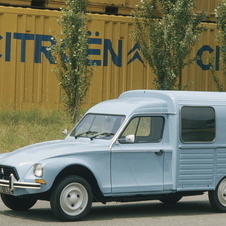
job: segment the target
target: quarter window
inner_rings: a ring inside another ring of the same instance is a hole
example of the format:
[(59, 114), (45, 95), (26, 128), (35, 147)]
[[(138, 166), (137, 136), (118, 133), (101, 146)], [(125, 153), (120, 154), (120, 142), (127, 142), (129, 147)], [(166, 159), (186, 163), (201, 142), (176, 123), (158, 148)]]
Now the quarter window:
[(183, 107), (181, 110), (181, 140), (186, 143), (187, 142), (212, 142), (215, 138), (215, 112), (213, 108), (211, 107)]
[(120, 137), (120, 143), (126, 143), (125, 141), (125, 137), (129, 135), (134, 135), (135, 137), (135, 143), (155, 143), (160, 142), (162, 138), (164, 122), (164, 118), (159, 116), (153, 116), (155, 117), (147, 116), (142, 116), (138, 117), (134, 117), (129, 123), (124, 131)]

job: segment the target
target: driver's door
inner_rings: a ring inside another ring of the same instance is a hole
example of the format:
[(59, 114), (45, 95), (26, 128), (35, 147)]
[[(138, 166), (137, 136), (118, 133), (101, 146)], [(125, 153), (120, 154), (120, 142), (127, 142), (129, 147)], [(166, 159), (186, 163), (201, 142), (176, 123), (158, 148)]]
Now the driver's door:
[(126, 194), (128, 195), (134, 193), (148, 193), (156, 191), (163, 191), (163, 165), (164, 153), (163, 140), (164, 116), (137, 116), (132, 118), (116, 143), (112, 148), (111, 163), (112, 192), (114, 194)]

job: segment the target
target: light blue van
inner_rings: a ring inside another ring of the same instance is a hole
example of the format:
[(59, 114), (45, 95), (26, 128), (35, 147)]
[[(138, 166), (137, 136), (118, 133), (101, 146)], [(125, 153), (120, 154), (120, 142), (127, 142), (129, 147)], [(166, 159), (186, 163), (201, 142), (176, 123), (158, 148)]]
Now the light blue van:
[(12, 210), (26, 210), (30, 208), (39, 200), (46, 200), (50, 201), (52, 211), (60, 220), (67, 221), (81, 220), (89, 211), (93, 202), (105, 202), (117, 201), (121, 202), (147, 200), (159, 200), (165, 203), (176, 203), (184, 196), (200, 195), (208, 191), (210, 203), (216, 211), (226, 212), (226, 93), (210, 92), (137, 90), (126, 92), (120, 95), (118, 99), (111, 100), (100, 103), (91, 108), (64, 140), (51, 141), (35, 144), (22, 148), (10, 153), (0, 154), (0, 192), (3, 203)]

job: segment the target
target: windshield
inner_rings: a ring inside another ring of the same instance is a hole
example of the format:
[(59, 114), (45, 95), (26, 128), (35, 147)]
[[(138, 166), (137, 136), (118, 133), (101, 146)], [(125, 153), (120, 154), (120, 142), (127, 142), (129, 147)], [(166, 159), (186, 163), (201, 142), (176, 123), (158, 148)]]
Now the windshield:
[(70, 136), (74, 136), (75, 138), (82, 137), (86, 137), (91, 139), (111, 139), (115, 134), (118, 130), (125, 118), (125, 116), (117, 115), (112, 115), (92, 114), (87, 114), (80, 122), (71, 133)]

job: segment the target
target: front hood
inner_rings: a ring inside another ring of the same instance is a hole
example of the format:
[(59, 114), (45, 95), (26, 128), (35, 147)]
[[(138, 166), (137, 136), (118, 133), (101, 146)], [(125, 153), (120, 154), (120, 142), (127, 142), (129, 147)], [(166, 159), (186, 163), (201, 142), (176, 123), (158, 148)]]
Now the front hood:
[(18, 167), (32, 166), (33, 164), (38, 163), (45, 159), (52, 158), (67, 156), (84, 153), (96, 151), (107, 150), (108, 146), (109, 146), (109, 142), (102, 141), (96, 140), (91, 141), (88, 139), (80, 139), (76, 140), (61, 140), (49, 141), (35, 144), (24, 147), (12, 152), (5, 154), (0, 155), (0, 165), (12, 166), (17, 168)]

